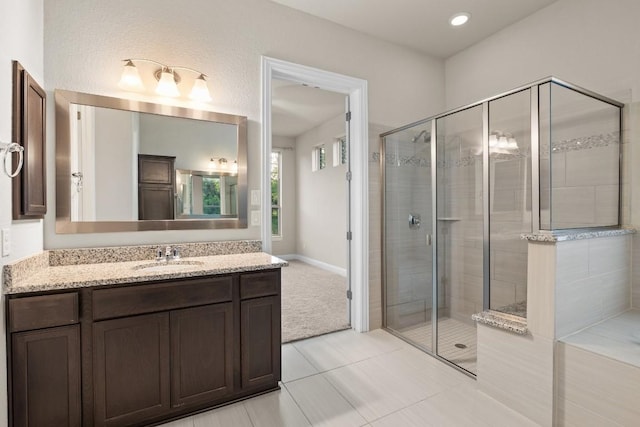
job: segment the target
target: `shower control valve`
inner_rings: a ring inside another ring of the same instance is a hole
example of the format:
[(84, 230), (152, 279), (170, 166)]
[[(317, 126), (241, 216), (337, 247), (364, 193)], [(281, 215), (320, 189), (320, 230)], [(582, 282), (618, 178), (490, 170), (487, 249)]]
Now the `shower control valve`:
[(421, 224), (421, 215), (419, 214), (409, 214), (409, 228), (412, 229), (419, 229)]

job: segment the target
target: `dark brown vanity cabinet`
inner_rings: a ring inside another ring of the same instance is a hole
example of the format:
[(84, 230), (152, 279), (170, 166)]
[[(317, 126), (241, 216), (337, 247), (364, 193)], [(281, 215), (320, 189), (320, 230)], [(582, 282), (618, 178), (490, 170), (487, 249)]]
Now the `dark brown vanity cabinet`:
[(181, 310), (172, 311), (170, 315), (171, 334), (171, 404), (174, 409), (186, 406), (195, 406), (218, 401), (234, 392), (233, 379), (233, 352), (234, 344), (233, 321), (233, 303), (222, 303)]
[(81, 379), (80, 328), (78, 314), (78, 293), (52, 294), (50, 295), (8, 299), (8, 337), (10, 422), (12, 426), (64, 426), (77, 427), (81, 426)]
[(233, 392), (233, 336), (232, 303), (224, 303), (167, 312), (102, 321), (94, 323), (94, 369), (95, 426), (115, 426), (135, 424), (167, 414), (173, 410), (214, 403)]
[(169, 220), (174, 219), (175, 175), (175, 157), (151, 155), (144, 155), (140, 154), (138, 157), (138, 198), (139, 220)]
[(257, 388), (268, 384), (277, 383), (281, 376), (281, 338), (280, 271), (243, 274), (240, 279), (241, 311), (241, 340), (242, 388), (247, 389)]
[(93, 329), (94, 339), (93, 353), (94, 387), (95, 410), (94, 408), (95, 426), (109, 426), (128, 425), (161, 415), (169, 411), (170, 407), (169, 368), (169, 317), (167, 313), (146, 315), (96, 322)]
[(142, 426), (177, 417), (277, 388), (280, 377), (280, 269), (272, 270), (82, 289), (80, 299), (77, 292), (26, 297), (10, 295), (8, 300), (11, 353), (10, 399), (13, 426)]

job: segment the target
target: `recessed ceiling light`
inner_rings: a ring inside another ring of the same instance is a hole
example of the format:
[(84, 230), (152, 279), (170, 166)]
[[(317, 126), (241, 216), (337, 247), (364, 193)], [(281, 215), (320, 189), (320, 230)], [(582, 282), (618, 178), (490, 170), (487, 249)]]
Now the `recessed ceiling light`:
[(471, 16), (471, 14), (466, 12), (461, 12), (463, 13), (458, 13), (454, 15), (450, 18), (450, 25), (455, 26), (461, 26), (468, 22)]

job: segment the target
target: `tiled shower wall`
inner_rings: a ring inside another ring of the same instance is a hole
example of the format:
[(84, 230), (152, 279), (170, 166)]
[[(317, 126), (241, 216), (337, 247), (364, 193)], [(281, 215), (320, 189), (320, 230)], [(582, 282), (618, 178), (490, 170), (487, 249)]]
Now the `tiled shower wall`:
[(563, 242), (558, 242), (555, 292), (556, 310), (556, 327), (555, 337), (560, 338), (605, 319), (620, 313), (630, 308), (631, 280), (631, 253), (632, 235), (620, 236)]
[[(430, 320), (432, 303), (432, 263), (431, 246), (427, 246), (427, 235), (432, 233), (430, 146), (421, 139), (415, 143), (410, 142), (411, 136), (404, 132), (386, 137), (385, 190), (386, 219), (384, 224), (386, 242), (387, 324), (393, 328), (400, 329)], [(420, 215), (421, 223), (420, 228), (409, 228), (409, 214)]]
[(541, 88), (540, 125), (541, 219), (543, 224), (548, 224), (549, 214), (549, 186), (551, 186), (551, 227), (555, 229), (618, 225), (619, 181), (620, 175), (619, 164), (620, 148), (619, 109), (609, 104), (556, 85), (551, 85), (551, 93)]

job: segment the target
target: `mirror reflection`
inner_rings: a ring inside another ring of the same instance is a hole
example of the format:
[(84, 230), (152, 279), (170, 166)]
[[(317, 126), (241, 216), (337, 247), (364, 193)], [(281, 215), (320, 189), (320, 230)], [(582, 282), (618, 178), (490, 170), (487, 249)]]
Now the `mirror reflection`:
[[(237, 126), (235, 125), (83, 105), (70, 104), (71, 146), (70, 156), (72, 181), (71, 221), (125, 221), (143, 219), (171, 219), (231, 217), (237, 217), (237, 210), (229, 208), (237, 206), (237, 193), (223, 187), (223, 196), (234, 197), (233, 201), (226, 199), (224, 209), (220, 209), (219, 184), (234, 181), (212, 176), (217, 168), (237, 166)], [(173, 187), (173, 181), (162, 177), (163, 170), (180, 177), (179, 170), (188, 172), (212, 169), (207, 172), (197, 172), (190, 174), (197, 179), (181, 181), (180, 185), (190, 184), (185, 189), (200, 191), (215, 180), (218, 190), (215, 209), (210, 208), (202, 209), (197, 197), (189, 197), (190, 206), (184, 204), (184, 189)], [(150, 190), (161, 191), (157, 186), (166, 185), (169, 196), (161, 204), (150, 199), (144, 195), (148, 185), (154, 186)], [(159, 160), (152, 162), (139, 161), (139, 155), (174, 158), (169, 164), (164, 164)], [(227, 163), (221, 164), (219, 159), (225, 159)]]
[[(221, 217), (232, 218), (237, 216), (237, 176), (232, 172), (200, 171), (184, 170), (178, 169), (176, 173), (176, 218), (194, 218)], [(214, 159), (211, 163), (220, 163)]]
[(56, 233), (67, 233), (228, 228), (243, 228), (247, 227), (246, 117), (124, 99), (56, 90)]

